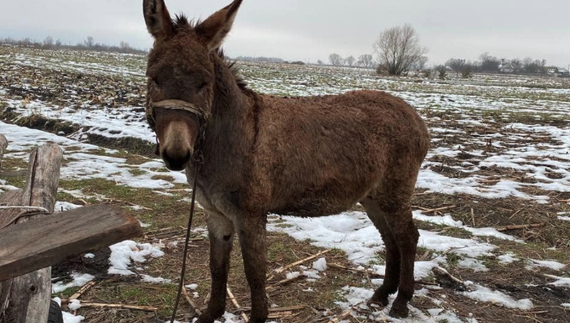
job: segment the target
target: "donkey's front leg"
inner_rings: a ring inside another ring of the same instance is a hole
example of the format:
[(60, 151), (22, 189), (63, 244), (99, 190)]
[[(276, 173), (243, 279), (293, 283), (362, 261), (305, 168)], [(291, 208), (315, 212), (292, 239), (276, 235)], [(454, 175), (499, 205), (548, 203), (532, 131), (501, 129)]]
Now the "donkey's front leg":
[(234, 233), (234, 225), (229, 219), (222, 215), (210, 213), (206, 213), (210, 247), (210, 268), (212, 281), (211, 286), (210, 299), (207, 308), (199, 318), (197, 323), (212, 323), (216, 319), (220, 317), (224, 314), (225, 310), (227, 283), (230, 264), (230, 255), (232, 248)]
[(266, 295), (265, 287), (267, 266), (266, 261), (267, 248), (266, 245), (266, 225), (267, 219), (265, 214), (246, 215), (244, 218), (239, 220), (238, 229), (239, 239), (243, 257), (245, 273), (250, 287), (252, 307), (250, 322), (255, 323), (264, 323), (268, 315), (268, 301)]

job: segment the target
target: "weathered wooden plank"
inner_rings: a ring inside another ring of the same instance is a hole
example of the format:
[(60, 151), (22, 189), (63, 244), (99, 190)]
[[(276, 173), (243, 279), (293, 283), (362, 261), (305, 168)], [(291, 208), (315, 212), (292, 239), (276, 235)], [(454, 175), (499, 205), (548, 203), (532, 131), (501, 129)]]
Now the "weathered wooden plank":
[(0, 169), (2, 168), (2, 164), (3, 156), (7, 148), (8, 144), (8, 142), (6, 138), (3, 134), (0, 134)]
[[(30, 159), (27, 183), (22, 194), (22, 205), (38, 206), (46, 209), (53, 213), (56, 200), (56, 196), (58, 188), (60, 172), (60, 168), (63, 156), (63, 151), (56, 145), (44, 145), (32, 152)], [(22, 219), (17, 222), (19, 223), (28, 219)]]
[[(8, 307), (9, 303), (9, 298), (13, 280), (6, 280), (8, 281), (0, 282), (0, 322), (2, 323), (12, 321), (7, 317), (5, 312)], [(15, 190), (6, 192), (0, 195), (0, 204), (5, 205), (17, 205), (21, 199), (22, 190)], [(0, 229), (11, 223), (12, 219), (16, 218), (18, 214), (18, 210), (2, 210), (0, 213)]]
[[(22, 190), (14, 190), (12, 191), (8, 191), (0, 195), (0, 205), (7, 206), (11, 206), (20, 205)], [(1, 229), (11, 224), (17, 219), (22, 210), (18, 209), (2, 209), (0, 212), (0, 229)]]
[(95, 206), (84, 207), (32, 220), (0, 230), (0, 277), (0, 281), (21, 275), (56, 263), (70, 257), (113, 244), (120, 241), (142, 235), (142, 230), (138, 221), (129, 215), (121, 207), (108, 205), (97, 205)]
[[(1, 308), (0, 316), (9, 317), (11, 323), (40, 322), (46, 322), (49, 311), (49, 302), (51, 298), (51, 266), (15, 278), (10, 282), (2, 282), (1, 290), (5, 289), (4, 284), (11, 284), (7, 304), (5, 299), (0, 299), (0, 305), (9, 304), (7, 308)], [(28, 175), (26, 186), (22, 193), (19, 205), (36, 206), (46, 208), (49, 212), (53, 212), (58, 185), (63, 151), (56, 145), (43, 145), (32, 152), (29, 162)], [(20, 217), (16, 223), (24, 223), (31, 217)]]
[[(2, 317), (6, 308), (8, 308), (10, 291), (12, 287), (12, 280), (0, 283), (0, 321), (3, 320)], [(10, 201), (19, 201), (21, 192), (17, 192), (11, 191), (0, 195), (0, 205), (5, 204), (9, 204)], [(6, 152), (6, 148), (8, 148), (8, 141), (4, 135), (0, 133), (0, 172), (2, 169), (2, 161), (4, 158), (4, 153)], [(9, 213), (16, 212), (12, 210), (11, 212), (0, 212), (0, 215), (5, 215), (4, 219), (6, 219), (4, 224), (2, 216), (0, 216), (0, 228), (3, 228), (10, 221), (7, 219), (15, 217), (14, 215), (3, 213)]]

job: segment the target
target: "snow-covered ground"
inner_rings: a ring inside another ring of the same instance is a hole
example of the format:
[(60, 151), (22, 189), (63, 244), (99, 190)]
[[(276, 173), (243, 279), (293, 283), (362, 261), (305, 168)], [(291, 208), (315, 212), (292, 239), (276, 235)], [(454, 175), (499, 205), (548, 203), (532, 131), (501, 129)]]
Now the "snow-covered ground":
[[(570, 127), (505, 121), (500, 127), (485, 133), (487, 110), (498, 111), (503, 115), (511, 113), (549, 114), (567, 117), (570, 113), (569, 88), (507, 86), (494, 79), (498, 86), (466, 85), (458, 81), (455, 86), (427, 80), (418, 85), (404, 85), (398, 80), (377, 78), (357, 71), (346, 74), (333, 85), (326, 85), (306, 74), (287, 81), (258, 72), (259, 67), (246, 65), (243, 72), (255, 74), (250, 80), (251, 87), (266, 93), (301, 95), (336, 93), (362, 88), (388, 89), (417, 107), (432, 125), (431, 130), (436, 143), (429, 153), (418, 178), (417, 188), (447, 195), (466, 194), (475, 198), (500, 198), (515, 197), (540, 203), (551, 203), (549, 192), (570, 192)], [(155, 140), (145, 121), (141, 106), (108, 107), (90, 103), (77, 107), (46, 102), (41, 99), (12, 98), (6, 87), (0, 86), (0, 102), (21, 115), (40, 114), (47, 118), (67, 121), (88, 127), (66, 137), (0, 122), (0, 132), (6, 136), (10, 144), (4, 158), (27, 159), (30, 148), (46, 143), (56, 143), (63, 148), (65, 161), (61, 170), (61, 179), (80, 180), (94, 178), (112, 179), (118, 185), (163, 190), (185, 182), (185, 176), (179, 172), (170, 172), (171, 180), (156, 177), (163, 162), (154, 160), (138, 165), (127, 165), (125, 158), (106, 156), (115, 154), (113, 150), (105, 149), (105, 154), (95, 153), (100, 147), (81, 142), (86, 132), (116, 138), (129, 136), (151, 142)], [(419, 280), (429, 277), (434, 267), (446, 268), (448, 257), (460, 256), (457, 266), (479, 272), (489, 270), (482, 261), (482, 257), (495, 256), (504, 264), (520, 261), (527, 262), (526, 271), (545, 267), (559, 274), (549, 276), (552, 286), (570, 287), (567, 265), (548, 259), (522, 259), (515, 253), (500, 249), (489, 237), (525, 244), (520, 238), (500, 232), (494, 228), (474, 227), (455, 219), (448, 213), (437, 216), (416, 209), (414, 216), (415, 220), (471, 232), (471, 238), (452, 237), (443, 232), (420, 230), (419, 246), (433, 252), (431, 259), (416, 262), (415, 277)], [(372, 265), (384, 248), (376, 230), (362, 211), (351, 211), (323, 218), (300, 218), (270, 215), (268, 230), (285, 233), (299, 240), (309, 240), (317, 247), (342, 249), (355, 267), (370, 268), (377, 274), (384, 274), (385, 266)], [(416, 295), (430, 299), (434, 305), (428, 312), (412, 308), (410, 318), (402, 320), (389, 318), (387, 309), (372, 312), (368, 320), (398, 322), (477, 322), (477, 318), (460, 315), (448, 307), (440, 305), (447, 301), (431, 294), (440, 287), (428, 286), (416, 291)], [(126, 241), (112, 246), (109, 274), (134, 275), (132, 268), (163, 254), (163, 245), (139, 244), (133, 241)], [(467, 289), (461, 295), (474, 301), (523, 310), (533, 310), (533, 300), (528, 298), (516, 299), (502, 292), (472, 281), (465, 281)], [(50, 69), (64, 68), (89, 73), (104, 73), (141, 77), (140, 67), (120, 68), (99, 63), (88, 66), (72, 64), (52, 56), (47, 62)], [(343, 309), (361, 310), (373, 292), (372, 288), (347, 286), (338, 292), (344, 299), (337, 304)], [(327, 269), (326, 255), (309, 266), (293, 268), (287, 276), (303, 275), (310, 279), (318, 279)], [(456, 159), (467, 150), (472, 157), (458, 164), (449, 164), (450, 169), (473, 174), (465, 177), (455, 177), (434, 170), (443, 164), (442, 159)], [(454, 129), (436, 127), (442, 115), (434, 112), (465, 113), (459, 123), (466, 127)], [(21, 54), (13, 59), (14, 66), (42, 66), (47, 59), (27, 54)], [(527, 181), (485, 173), (491, 167), (516, 171), (533, 180)], [(54, 285), (54, 291), (84, 284), (93, 278), (76, 272), (73, 283)], [(155, 283), (172, 283), (159, 277), (142, 276), (145, 281)], [(568, 213), (562, 212), (556, 216), (561, 225), (568, 225)], [(80, 322), (81, 317), (66, 313), (65, 323)], [(224, 322), (241, 322), (240, 318), (228, 313)], [(462, 142), (441, 143), (437, 141), (460, 137)], [(60, 202), (55, 209), (68, 209), (75, 206)], [(35, 87), (31, 79), (21, 87)], [(0, 179), (0, 188), (7, 189), (5, 180)], [(376, 287), (383, 282), (380, 278), (372, 281)], [(540, 137), (549, 137), (548, 141), (534, 141)], [(82, 192), (66, 192), (79, 197)], [(79, 309), (81, 304), (73, 304), (74, 309)], [(481, 147), (477, 151), (466, 147)], [(559, 306), (570, 306), (561, 302)]]
[[(310, 240), (314, 245), (325, 248), (335, 247), (346, 252), (349, 260), (356, 265), (367, 266), (384, 247), (377, 231), (363, 212), (354, 211), (321, 218), (301, 218), (272, 215), (268, 226), (269, 231), (284, 232), (299, 240)], [(73, 157), (63, 154), (68, 161), (61, 169), (61, 179), (113, 178), (119, 186), (137, 182), (136, 187), (160, 188), (169, 187), (162, 182), (149, 179), (152, 172), (146, 166), (139, 168), (146, 173), (133, 178), (131, 173), (119, 171), (126, 168), (125, 160), (118, 158), (110, 158), (88, 153), (97, 146), (80, 143), (75, 140), (36, 130), (29, 129), (0, 122), (0, 127), (10, 143), (9, 151), (5, 158), (27, 158), (26, 152), (32, 147), (45, 143), (56, 143), (65, 150), (70, 149), (74, 150)], [(436, 252), (438, 256), (428, 261), (417, 261), (415, 268), (415, 278), (419, 280), (429, 276), (433, 267), (437, 267), (446, 263), (446, 255), (459, 253), (464, 259), (461, 265), (476, 270), (486, 270), (485, 266), (476, 259), (481, 256), (490, 255), (497, 247), (479, 238), (489, 236), (510, 240), (517, 240), (512, 236), (501, 233), (492, 228), (472, 228), (452, 219), (449, 215), (441, 216), (428, 216), (420, 211), (415, 211), (414, 216), (417, 220), (466, 229), (473, 232), (476, 237), (469, 239), (456, 238), (425, 230), (420, 230), (419, 246)], [(163, 256), (162, 245), (138, 244), (133, 241), (125, 241), (112, 246), (109, 274), (130, 275), (134, 274), (129, 268), (154, 257)], [(528, 299), (514, 299), (503, 293), (472, 283), (472, 291), (465, 292), (464, 296), (481, 302), (500, 303), (508, 307), (516, 307), (524, 310), (532, 308), (532, 301)], [(433, 309), (431, 317), (414, 308), (410, 319), (400, 320), (390, 319), (394, 322), (437, 322), (445, 318), (450, 322), (465, 322), (468, 318), (459, 318), (452, 311)], [(345, 310), (355, 305), (361, 306), (372, 294), (373, 290), (346, 286), (341, 292), (347, 300), (338, 304)], [(320, 271), (326, 270), (326, 256), (319, 264), (314, 264), (312, 268), (299, 268), (290, 272), (291, 275), (303, 274), (311, 279), (318, 279)], [(94, 277), (77, 273), (71, 283), (54, 285), (54, 292), (59, 292), (70, 287), (83, 285)], [(453, 186), (448, 183), (449, 179), (439, 176), (431, 176), (434, 172), (422, 171), (421, 179), (439, 186)], [(531, 260), (531, 266), (546, 266), (555, 270), (562, 270), (566, 265), (553, 261)], [(570, 286), (568, 277), (553, 277), (555, 286)], [(169, 283), (168, 280), (152, 277), (143, 277), (146, 281), (160, 283)], [(239, 317), (228, 314), (225, 322), (241, 322)], [(372, 267), (377, 274), (384, 274), (385, 266), (376, 265)], [(375, 314), (375, 319), (387, 318), (387, 309)], [(89, 171), (78, 176), (78, 167)], [(381, 285), (382, 279), (372, 281), (376, 285)], [(421, 292), (429, 295), (428, 289)], [(74, 322), (66, 319), (66, 323)], [(183, 177), (176, 180), (184, 181)]]

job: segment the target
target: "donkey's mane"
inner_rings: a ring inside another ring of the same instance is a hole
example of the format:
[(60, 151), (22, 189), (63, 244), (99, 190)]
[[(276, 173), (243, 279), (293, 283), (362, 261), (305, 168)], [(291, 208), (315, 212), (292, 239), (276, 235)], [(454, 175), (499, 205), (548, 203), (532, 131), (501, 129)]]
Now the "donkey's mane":
[[(219, 48), (215, 50), (218, 56), (231, 72), (239, 88), (243, 90), (247, 88), (247, 83), (239, 73), (239, 69), (237, 65), (236, 66), (236, 61), (232, 61), (225, 56), (223, 49)], [(183, 14), (176, 14), (174, 21), (173, 19), (175, 34), (184, 29), (194, 30), (196, 26), (202, 22), (199, 20), (195, 20), (189, 21), (187, 17)]]
[(201, 21), (197, 21), (195, 24), (193, 21), (191, 23), (188, 19), (185, 14), (177, 14), (176, 13), (174, 21), (173, 19), (174, 27), (176, 32), (179, 30), (183, 28), (188, 28), (186, 27), (194, 28)]
[(247, 82), (239, 73), (239, 67), (236, 63), (238, 62), (234, 61), (236, 60), (232, 61), (227, 57), (226, 57), (222, 48), (218, 48), (216, 51), (217, 54), (224, 63), (228, 68), (234, 77), (235, 80), (240, 89), (242, 89), (242, 90), (247, 88)]

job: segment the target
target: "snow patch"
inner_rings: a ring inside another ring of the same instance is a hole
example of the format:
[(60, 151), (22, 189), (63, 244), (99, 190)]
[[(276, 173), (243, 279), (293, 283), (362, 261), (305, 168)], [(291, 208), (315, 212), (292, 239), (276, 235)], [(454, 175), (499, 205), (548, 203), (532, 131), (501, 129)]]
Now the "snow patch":
[(327, 267), (327, 263), (326, 258), (322, 257), (324, 258), (320, 258), (312, 264), (313, 269), (314, 269), (320, 272), (326, 271)]
[(52, 284), (52, 293), (59, 293), (66, 290), (67, 289), (73, 287), (81, 287), (88, 283), (90, 281), (94, 279), (95, 277), (89, 274), (81, 274), (76, 272), (72, 272), (70, 276), (74, 279), (72, 281), (67, 283), (59, 282)]
[(154, 258), (163, 256), (164, 252), (160, 250), (160, 245), (155, 245), (147, 243), (140, 244), (131, 240), (127, 240), (110, 246), (111, 252), (109, 260), (111, 265), (108, 270), (108, 274), (130, 275), (134, 275), (135, 273), (128, 269), (132, 262), (140, 263), (145, 262), (147, 257), (152, 257)]
[(550, 268), (554, 270), (560, 270), (567, 266), (566, 265), (556, 261), (552, 260), (541, 260), (529, 259), (529, 265), (525, 267), (530, 270), (536, 267), (541, 267)]
[(462, 295), (472, 299), (484, 302), (489, 302), (497, 305), (524, 310), (528, 310), (533, 308), (533, 304), (531, 300), (527, 299), (515, 300), (510, 296), (503, 293), (499, 291), (495, 291), (483, 286), (477, 284), (473, 284), (468, 287), (472, 287), (475, 289), (473, 291), (465, 292), (458, 292)]

